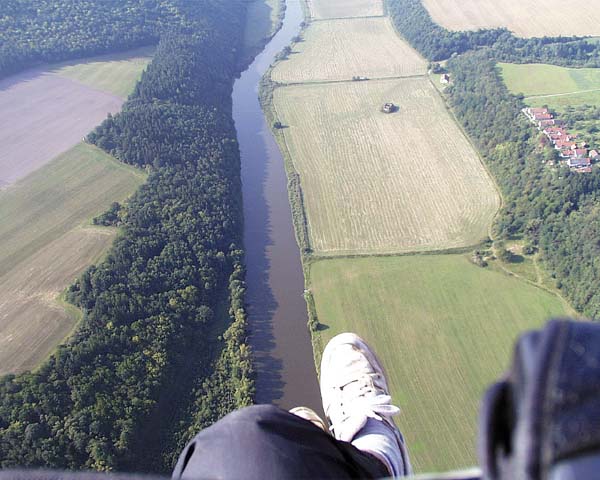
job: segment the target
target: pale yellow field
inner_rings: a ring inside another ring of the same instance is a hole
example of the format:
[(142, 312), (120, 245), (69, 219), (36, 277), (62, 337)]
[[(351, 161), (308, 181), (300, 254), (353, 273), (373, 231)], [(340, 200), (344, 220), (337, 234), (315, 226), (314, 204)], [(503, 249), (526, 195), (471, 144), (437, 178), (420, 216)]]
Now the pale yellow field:
[(46, 245), (6, 275), (0, 276), (0, 375), (8, 373), (33, 369), (53, 351), (57, 344), (61, 343), (74, 327), (78, 319), (71, 309), (67, 309), (57, 300), (60, 294), (90, 263), (94, 263), (110, 246), (116, 233), (116, 229), (87, 227), (74, 229)]
[(427, 64), (422, 57), (397, 35), (388, 17), (375, 18), (337, 20), (314, 22), (305, 30), (303, 41), (295, 44), (291, 55), (285, 60), (278, 63), (272, 74), (272, 79), (281, 83), (316, 81), (351, 80), (353, 76), (376, 78), (408, 76), (426, 74)]
[(154, 47), (146, 47), (118, 54), (100, 56), (85, 60), (60, 65), (51, 70), (54, 74), (74, 80), (81, 84), (125, 98), (132, 92), (137, 82), (150, 61), (154, 52)]
[(147, 178), (143, 172), (118, 162), (95, 147), (82, 143), (0, 193), (0, 310), (0, 374), (32, 368), (49, 354), (73, 327), (76, 319), (57, 302), (58, 295), (89, 265), (93, 263), (109, 248), (116, 233), (115, 229), (99, 228), (90, 226), (90, 219), (106, 210), (113, 201), (123, 201)]
[(480, 28), (506, 27), (517, 35), (524, 37), (535, 37), (567, 35), (583, 35), (600, 36), (600, 0), (508, 0), (500, 2), (496, 0), (422, 0), (435, 22), (451, 30), (474, 30)]
[[(295, 166), (301, 176), (312, 248), (318, 253), (335, 254), (358, 254), (400, 252), (449, 248), (475, 244), (487, 235), (488, 228), (499, 205), (499, 199), (493, 184), (475, 152), (447, 112), (439, 95), (426, 77), (389, 80), (289, 86), (275, 89), (274, 102), (280, 121), (286, 126), (282, 131)], [(400, 110), (391, 114), (380, 113), (380, 108), (384, 102), (394, 102)]]
[(375, 16), (383, 16), (383, 4), (382, 0), (306, 0), (310, 10), (311, 17), (315, 19), (344, 18), (352, 17)]

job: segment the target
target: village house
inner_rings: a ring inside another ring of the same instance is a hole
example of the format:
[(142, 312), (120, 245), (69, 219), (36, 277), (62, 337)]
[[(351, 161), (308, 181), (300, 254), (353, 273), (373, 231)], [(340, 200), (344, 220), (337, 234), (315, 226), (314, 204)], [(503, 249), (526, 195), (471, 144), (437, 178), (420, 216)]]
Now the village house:
[[(555, 120), (553, 114), (546, 108), (532, 108), (528, 107), (521, 110), (527, 117), (550, 141), (554, 146), (555, 149), (560, 151), (560, 157), (565, 159), (565, 164), (574, 171), (581, 173), (588, 173), (592, 171), (591, 166), (593, 161), (600, 161), (600, 154), (595, 149), (588, 152), (589, 144), (584, 140), (576, 143), (578, 135), (569, 133), (563, 126), (564, 122)], [(553, 160), (547, 163), (554, 166)]]
[(577, 145), (574, 142), (561, 139), (557, 140), (554, 145), (557, 150), (568, 150), (572, 149), (572, 147)]
[(450, 75), (448, 74), (442, 74), (440, 78), (440, 83), (445, 84), (449, 84), (450, 82)]
[(538, 122), (542, 121), (551, 120), (554, 118), (547, 108), (529, 108), (529, 107), (522, 110), (529, 119), (533, 122)]
[(591, 165), (591, 161), (589, 158), (579, 157), (572, 157), (567, 160), (567, 165), (572, 168), (587, 167)]

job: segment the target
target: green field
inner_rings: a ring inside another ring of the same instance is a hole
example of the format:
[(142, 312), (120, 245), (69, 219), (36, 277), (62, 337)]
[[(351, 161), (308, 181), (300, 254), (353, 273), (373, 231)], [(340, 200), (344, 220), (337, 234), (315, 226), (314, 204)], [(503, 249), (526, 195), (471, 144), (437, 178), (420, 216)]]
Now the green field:
[(522, 65), (501, 63), (499, 65), (504, 79), (509, 89), (514, 93), (522, 93), (526, 98), (526, 103), (532, 106), (538, 106), (547, 105), (551, 108), (559, 110), (563, 107), (570, 105), (579, 105), (583, 104), (600, 105), (600, 69), (594, 68), (567, 68), (542, 64), (526, 64)]
[(154, 52), (154, 47), (146, 47), (118, 54), (101, 56), (81, 61), (60, 65), (51, 70), (55, 74), (71, 79), (88, 86), (126, 98), (133, 90), (142, 73), (150, 61)]
[(420, 472), (470, 466), (476, 463), (475, 437), (479, 399), (486, 386), (507, 367), (513, 342), (519, 332), (540, 326), (549, 316), (565, 314), (568, 310), (559, 298), (514, 277), (490, 269), (477, 267), (460, 255), (424, 255), (395, 257), (374, 257), (320, 260), (310, 265), (309, 287), (313, 293), (319, 320), (324, 326), (321, 332), (323, 344), (334, 335), (346, 331), (356, 332), (373, 345), (386, 367), (394, 399), (404, 410), (397, 421), (407, 439), (415, 467)]
[(112, 243), (117, 230), (90, 226), (90, 220), (107, 209), (113, 201), (123, 201), (145, 181), (146, 176), (143, 172), (123, 164), (91, 145), (80, 144), (0, 193), (0, 309), (0, 374), (32, 368), (50, 353), (72, 328), (76, 319), (57, 302), (57, 297), (86, 267), (99, 259)]

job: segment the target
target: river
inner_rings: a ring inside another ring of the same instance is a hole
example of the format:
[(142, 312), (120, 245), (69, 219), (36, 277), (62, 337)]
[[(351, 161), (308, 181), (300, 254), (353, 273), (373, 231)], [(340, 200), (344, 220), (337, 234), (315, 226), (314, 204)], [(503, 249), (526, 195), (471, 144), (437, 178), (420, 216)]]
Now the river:
[(303, 14), (299, 0), (288, 0), (286, 12), (282, 27), (261, 53), (235, 83), (233, 91), (233, 114), (241, 153), (244, 211), (244, 243), (246, 254), (247, 301), (250, 331), (250, 340), (255, 356), (257, 403), (273, 403), (283, 408), (304, 405), (321, 412), (321, 403), (307, 322), (307, 311), (303, 296), (304, 282), (299, 248), (295, 239), (283, 159), (259, 104), (258, 93), (260, 79), (271, 64), (276, 54), (282, 50), (300, 30)]

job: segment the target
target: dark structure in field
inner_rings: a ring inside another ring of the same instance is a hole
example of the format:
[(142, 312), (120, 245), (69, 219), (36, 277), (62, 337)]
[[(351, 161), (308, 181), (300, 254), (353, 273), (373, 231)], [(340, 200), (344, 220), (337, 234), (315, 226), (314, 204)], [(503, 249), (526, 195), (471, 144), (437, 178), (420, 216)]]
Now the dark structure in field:
[(385, 103), (382, 108), (383, 113), (392, 113), (398, 110), (398, 107), (392, 103)]

